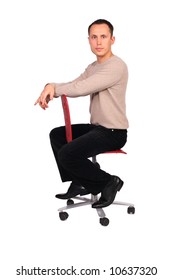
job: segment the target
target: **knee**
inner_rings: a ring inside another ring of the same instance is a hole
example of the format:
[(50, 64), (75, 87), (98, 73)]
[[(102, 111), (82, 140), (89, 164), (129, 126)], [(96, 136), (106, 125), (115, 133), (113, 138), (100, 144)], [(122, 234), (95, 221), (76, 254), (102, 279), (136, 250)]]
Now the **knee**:
[(49, 136), (51, 143), (53, 142), (57, 143), (61, 142), (60, 143), (64, 144), (65, 142), (65, 136), (64, 127), (58, 127), (56, 128), (55, 128), (50, 131)]
[(51, 130), (49, 134), (50, 141), (52, 142), (53, 139), (55, 139), (55, 128)]

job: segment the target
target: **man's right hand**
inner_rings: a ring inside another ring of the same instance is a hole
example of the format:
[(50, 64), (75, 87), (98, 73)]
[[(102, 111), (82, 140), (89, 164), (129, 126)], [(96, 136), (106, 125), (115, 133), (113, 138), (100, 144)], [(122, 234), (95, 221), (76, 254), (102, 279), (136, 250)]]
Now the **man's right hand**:
[(54, 86), (50, 84), (47, 84), (44, 88), (39, 97), (36, 101), (34, 105), (35, 105), (39, 104), (41, 108), (45, 110), (47, 107), (48, 109), (48, 104), (50, 100), (53, 100), (55, 91), (54, 88)]

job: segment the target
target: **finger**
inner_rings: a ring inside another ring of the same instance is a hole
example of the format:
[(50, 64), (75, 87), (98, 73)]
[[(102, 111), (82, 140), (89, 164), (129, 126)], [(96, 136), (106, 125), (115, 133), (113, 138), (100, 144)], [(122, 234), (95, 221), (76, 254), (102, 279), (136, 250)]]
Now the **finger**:
[(44, 103), (43, 105), (40, 101), (39, 103), (39, 105), (42, 109), (46, 110), (45, 109)]
[(35, 101), (34, 105), (37, 105), (39, 102), (39, 98)]
[(44, 107), (48, 107), (48, 104), (45, 99), (43, 102), (41, 101), (42, 106)]
[(45, 100), (45, 102), (40, 101), (39, 103), (42, 108), (44, 109), (48, 108), (48, 104)]

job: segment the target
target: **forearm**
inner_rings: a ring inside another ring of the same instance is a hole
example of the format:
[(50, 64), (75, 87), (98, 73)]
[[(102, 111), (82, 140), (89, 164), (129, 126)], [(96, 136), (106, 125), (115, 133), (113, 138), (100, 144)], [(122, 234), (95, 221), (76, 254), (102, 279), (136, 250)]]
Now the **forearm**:
[(80, 75), (80, 76), (73, 80), (69, 82), (63, 83), (56, 83), (52, 82), (45, 85), (51, 84), (54, 88), (54, 97), (56, 97), (60, 96), (64, 94), (67, 95), (67, 93), (66, 89), (68, 88), (72, 88), (72, 94), (70, 96), (74, 95), (75, 94), (74, 91), (74, 85), (78, 83), (80, 81), (84, 80), (86, 77), (86, 72), (85, 72)]
[(64, 94), (69, 97), (75, 97), (91, 95), (91, 94), (105, 90), (105, 89), (110, 87), (115, 83), (115, 79), (109, 76), (107, 79), (104, 79), (104, 74), (97, 73), (93, 75), (84, 79), (65, 84), (64, 85), (54, 84), (55, 96), (60, 96)]

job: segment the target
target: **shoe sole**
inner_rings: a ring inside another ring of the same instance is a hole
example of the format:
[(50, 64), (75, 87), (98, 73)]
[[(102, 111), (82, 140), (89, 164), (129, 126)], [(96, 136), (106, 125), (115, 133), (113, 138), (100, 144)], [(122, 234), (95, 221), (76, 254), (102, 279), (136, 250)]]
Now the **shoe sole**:
[(82, 190), (79, 194), (79, 192), (73, 195), (74, 196), (68, 195), (55, 195), (56, 198), (66, 200), (67, 199), (71, 199), (79, 195), (82, 196), (89, 194), (91, 193), (84, 191), (82, 193)]

